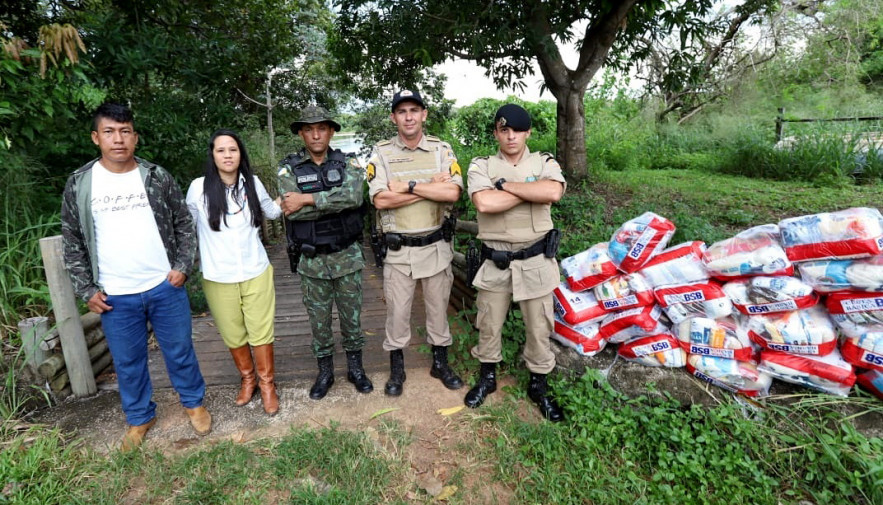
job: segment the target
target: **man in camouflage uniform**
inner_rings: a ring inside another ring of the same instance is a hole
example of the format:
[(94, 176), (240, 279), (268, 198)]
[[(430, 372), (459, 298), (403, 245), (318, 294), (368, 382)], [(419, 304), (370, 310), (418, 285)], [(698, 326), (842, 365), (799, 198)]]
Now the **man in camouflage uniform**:
[(410, 320), (411, 306), (417, 282), (421, 281), (425, 300), (427, 339), (432, 346), (433, 362), (429, 373), (450, 389), (462, 388), (462, 380), (449, 368), (447, 354), (452, 338), (447, 319), (447, 308), (453, 280), (452, 268), (453, 250), (450, 242), (453, 232), (451, 220), (446, 230), (442, 226), (463, 188), (461, 171), (450, 145), (423, 133), (423, 125), (427, 117), (427, 111), (419, 93), (411, 90), (402, 90), (393, 96), (390, 119), (397, 125), (398, 136), (375, 145), (367, 170), (370, 198), (377, 211), (376, 225), (383, 234), (387, 253), (383, 264), (384, 294), (387, 305), (386, 334), (382, 347), (390, 353), (390, 376), (384, 392), (392, 397), (401, 395), (405, 378), (403, 350), (411, 338)]
[(152, 400), (152, 387), (148, 370), (147, 323), (151, 324), (165, 361), (170, 380), (197, 433), (203, 435), (211, 431), (211, 416), (203, 406), (205, 386), (192, 343), (190, 306), (184, 283), (193, 264), (197, 244), (194, 224), (182, 193), (170, 174), (161, 167), (133, 155), (139, 137), (134, 129), (132, 111), (120, 104), (104, 103), (94, 113), (92, 139), (100, 149), (101, 157), (86, 164), (70, 175), (64, 190), (61, 216), (64, 260), (76, 294), (86, 302), (91, 311), (101, 315), (102, 324), (117, 374), (121, 402), (129, 425), (120, 449), (126, 451), (139, 447), (146, 433), (156, 422), (156, 405)]
[(310, 391), (310, 398), (317, 400), (324, 397), (334, 382), (333, 363), (332, 304), (336, 301), (348, 367), (348, 379), (360, 393), (373, 392), (373, 386), (362, 366), (362, 350), (365, 340), (361, 327), (361, 307), (362, 301), (361, 274), (365, 261), (360, 244), (363, 228), (363, 170), (354, 155), (328, 148), (331, 138), (340, 127), (322, 107), (310, 106), (303, 109), (299, 120), (291, 123), (291, 130), (303, 139), (306, 147), (299, 152), (288, 156), (280, 163), (279, 178), (280, 190), (283, 194), (281, 206), (288, 219), (287, 228), (289, 239), (300, 258), (297, 267), (303, 291), (303, 301), (308, 311), (313, 335), (312, 350), (318, 361), (319, 373)]
[(478, 238), (482, 240), (481, 264), (473, 284), (478, 290), (476, 303), (478, 310), (476, 325), (479, 330), (479, 343), (472, 350), (472, 355), (482, 363), (477, 385), (466, 394), (465, 405), (476, 409), (496, 388), (496, 364), (502, 360), (501, 333), (512, 300), (519, 302), (525, 325), (526, 341), (523, 355), (530, 374), (528, 395), (537, 405), (543, 416), (554, 422), (563, 420), (563, 413), (548, 395), (546, 376), (555, 366), (555, 357), (551, 349), (549, 337), (553, 329), (553, 307), (552, 292), (559, 282), (559, 272), (555, 256), (557, 249), (557, 230), (553, 230), (550, 209), (563, 195), (566, 184), (558, 163), (549, 153), (531, 153), (525, 144), (530, 135), (531, 120), (528, 112), (516, 104), (506, 104), (497, 111), (494, 121), (494, 135), (500, 148), (495, 156), (474, 158), (468, 170), (469, 193), (477, 211)]

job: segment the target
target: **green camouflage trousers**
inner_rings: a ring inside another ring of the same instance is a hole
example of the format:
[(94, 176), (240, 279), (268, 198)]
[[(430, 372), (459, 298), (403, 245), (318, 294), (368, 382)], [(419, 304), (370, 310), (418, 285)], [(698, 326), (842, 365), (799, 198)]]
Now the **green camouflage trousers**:
[(361, 328), (361, 307), (362, 303), (361, 270), (333, 279), (323, 279), (301, 276), (301, 284), (303, 291), (303, 302), (307, 309), (312, 329), (312, 352), (318, 358), (330, 356), (334, 353), (334, 344), (332, 326), (332, 304), (336, 301), (342, 337), (342, 346), (345, 351), (359, 351), (364, 346), (365, 338)]

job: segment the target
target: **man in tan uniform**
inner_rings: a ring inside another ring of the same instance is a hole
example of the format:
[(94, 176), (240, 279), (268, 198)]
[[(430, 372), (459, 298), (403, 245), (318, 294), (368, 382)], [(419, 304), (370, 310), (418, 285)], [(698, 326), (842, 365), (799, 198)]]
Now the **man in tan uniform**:
[(520, 303), (526, 330), (524, 358), (531, 375), (528, 390), (529, 397), (536, 403), (544, 417), (555, 422), (563, 420), (563, 412), (548, 395), (546, 375), (555, 368), (555, 357), (551, 350), (550, 335), (553, 330), (553, 310), (552, 292), (559, 282), (559, 271), (555, 256), (558, 240), (551, 218), (550, 207), (563, 196), (566, 184), (558, 162), (549, 153), (531, 153), (525, 144), (530, 134), (531, 119), (527, 112), (515, 104), (506, 104), (497, 111), (494, 121), (494, 135), (500, 147), (495, 156), (474, 158), (468, 170), (468, 191), (477, 210), (478, 238), (482, 240), (481, 263), (473, 284), (477, 291), (479, 342), (471, 352), (481, 363), (478, 382), (466, 395), (465, 404), (472, 409), (480, 406), (487, 395), (496, 390), (496, 364), (502, 360), (501, 341), (502, 328), (512, 301)]
[(427, 117), (427, 111), (419, 93), (411, 90), (402, 90), (393, 96), (390, 119), (397, 125), (398, 135), (375, 145), (366, 170), (371, 202), (377, 210), (375, 225), (382, 234), (386, 255), (383, 263), (384, 293), (387, 305), (386, 332), (383, 349), (390, 352), (390, 376), (384, 392), (392, 397), (401, 395), (405, 378), (403, 350), (411, 338), (410, 319), (411, 307), (417, 281), (421, 282), (425, 301), (427, 340), (432, 345), (433, 363), (430, 374), (450, 389), (462, 388), (462, 380), (449, 368), (447, 354), (452, 338), (446, 314), (453, 278), (451, 263), (453, 258), (452, 237), (452, 221), (445, 229), (446, 215), (459, 198), (463, 185), (461, 171), (450, 145), (435, 137), (424, 135), (423, 125)]

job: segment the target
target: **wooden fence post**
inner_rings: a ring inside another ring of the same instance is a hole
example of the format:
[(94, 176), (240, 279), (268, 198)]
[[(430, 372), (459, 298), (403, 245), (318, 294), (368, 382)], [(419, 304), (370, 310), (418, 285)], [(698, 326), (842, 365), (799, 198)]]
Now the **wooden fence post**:
[(777, 143), (781, 141), (783, 136), (784, 119), (784, 115), (785, 109), (782, 107), (778, 107), (778, 114), (776, 120), (775, 132), (776, 134), (776, 141)]
[(48, 317), (35, 317), (22, 320), (18, 323), (18, 327), (25, 355), (26, 363), (35, 374), (39, 366), (46, 358), (47, 354), (43, 349), (41, 345), (42, 341), (49, 331)]
[(61, 235), (40, 239), (40, 246), (47, 279), (66, 366), (70, 379), (72, 393), (79, 398), (95, 394), (97, 390), (79, 313), (72, 285), (63, 264)]

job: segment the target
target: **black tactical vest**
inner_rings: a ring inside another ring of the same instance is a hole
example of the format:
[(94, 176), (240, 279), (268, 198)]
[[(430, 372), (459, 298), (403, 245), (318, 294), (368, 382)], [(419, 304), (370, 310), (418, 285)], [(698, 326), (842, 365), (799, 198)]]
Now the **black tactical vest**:
[[(289, 228), (297, 242), (324, 248), (332, 252), (342, 250), (361, 238), (363, 228), (364, 204), (362, 207), (344, 210), (338, 213), (323, 216), (315, 220), (305, 221), (289, 221)], [(282, 162), (290, 162), (292, 174), (300, 191), (304, 193), (320, 193), (342, 185), (346, 179), (346, 158), (340, 150), (335, 149), (330, 151), (321, 167), (316, 165), (310, 158), (301, 159), (294, 154)]]

